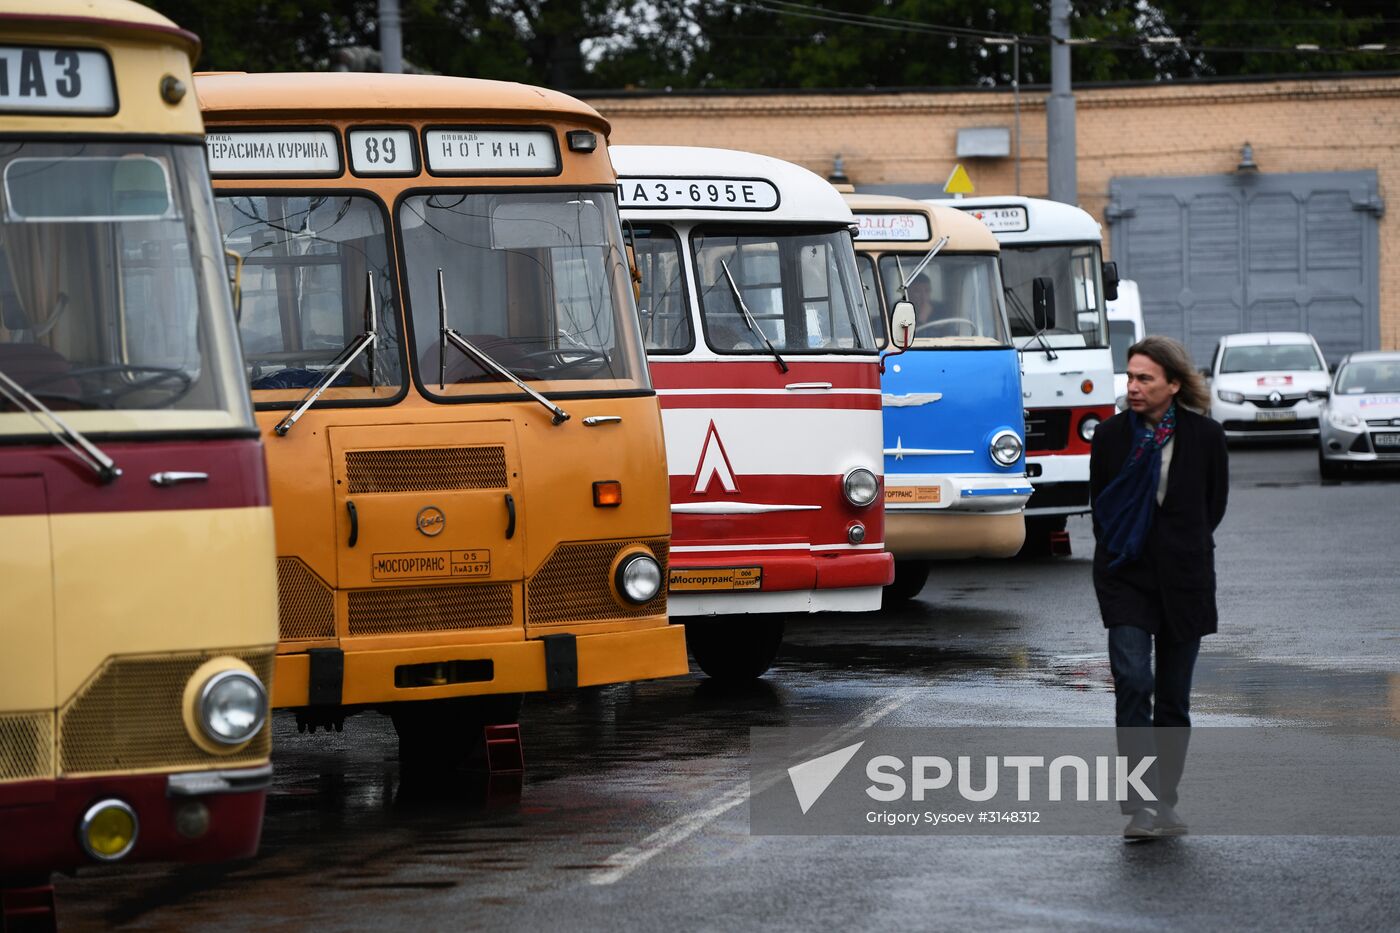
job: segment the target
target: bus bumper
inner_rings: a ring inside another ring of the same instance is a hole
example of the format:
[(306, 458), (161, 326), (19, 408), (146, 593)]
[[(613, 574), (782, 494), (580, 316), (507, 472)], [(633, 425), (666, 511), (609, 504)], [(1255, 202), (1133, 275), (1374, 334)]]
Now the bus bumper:
[[(518, 641), (376, 650), (343, 649), (338, 705), (364, 705), (496, 694), (538, 692), (551, 689), (544, 641), (537, 637)], [(688, 674), (689, 666), (683, 632), (667, 625), (587, 635), (571, 632), (577, 672), (576, 686), (594, 686)], [(310, 654), (278, 654), (273, 689), (273, 707), (281, 708), (310, 706), (311, 658)], [(402, 678), (401, 669), (453, 662), (478, 662), (452, 666), (471, 679), (431, 686), (395, 686)]]
[(132, 807), (138, 818), (138, 832), (133, 848), (119, 862), (158, 861), (209, 862), (252, 857), (259, 846), (266, 795), (272, 772), (271, 765), (225, 771), (103, 776), (0, 784), (0, 875), (39, 874), (103, 863), (89, 856), (79, 843), (79, 826), (87, 810), (100, 800), (117, 799)]
[(1025, 522), (1020, 510), (1009, 513), (983, 513), (942, 510), (890, 510), (886, 512), (886, 547), (898, 560), (946, 560), (970, 558), (1004, 558), (1014, 556), (1022, 547), (1025, 537)]
[(886, 551), (850, 551), (776, 556), (769, 552), (719, 557), (713, 554), (680, 556), (672, 552), (671, 571), (718, 569), (723, 570), (739, 567), (761, 569), (760, 586), (754, 589), (671, 590), (667, 602), (672, 617), (754, 613), (845, 611), (878, 611), (882, 588), (893, 580), (894, 558)]

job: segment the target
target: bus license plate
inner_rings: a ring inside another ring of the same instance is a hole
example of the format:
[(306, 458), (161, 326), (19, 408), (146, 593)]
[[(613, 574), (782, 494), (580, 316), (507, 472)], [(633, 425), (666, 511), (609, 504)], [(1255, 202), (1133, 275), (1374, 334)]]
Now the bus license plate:
[(884, 500), (886, 504), (903, 503), (936, 504), (941, 502), (941, 486), (893, 487), (886, 485), (884, 492)]
[(740, 567), (738, 568), (718, 568), (671, 570), (669, 577), (669, 588), (671, 592), (726, 591), (737, 590), (757, 590), (761, 588), (762, 567)]
[(1256, 421), (1285, 422), (1297, 421), (1297, 414), (1293, 411), (1259, 411), (1256, 415)]

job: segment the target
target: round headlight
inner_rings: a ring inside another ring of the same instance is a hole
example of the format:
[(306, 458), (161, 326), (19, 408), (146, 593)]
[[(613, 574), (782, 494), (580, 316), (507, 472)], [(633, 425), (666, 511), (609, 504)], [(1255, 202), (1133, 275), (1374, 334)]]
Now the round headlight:
[(1244, 395), (1238, 392), (1221, 389), (1216, 391), (1217, 397), (1222, 401), (1233, 404), (1241, 404), (1244, 400)]
[(1098, 425), (1100, 424), (1100, 419), (1095, 415), (1089, 415), (1080, 421), (1078, 430), (1080, 436), (1084, 441), (1088, 442), (1092, 441)]
[(878, 479), (872, 471), (864, 468), (856, 468), (845, 475), (843, 482), (843, 492), (847, 500), (853, 505), (860, 507), (868, 506), (874, 502), (878, 494), (879, 486)]
[(139, 832), (139, 821), (133, 808), (121, 800), (107, 799), (92, 805), (85, 813), (79, 825), (79, 840), (82, 847), (89, 856), (100, 861), (116, 861), (127, 855), (134, 846)]
[(1023, 454), (1023, 444), (1019, 436), (1011, 431), (1002, 431), (994, 436), (989, 445), (989, 451), (994, 460), (1003, 466), (1013, 466)]
[(661, 569), (655, 558), (647, 554), (636, 554), (627, 558), (620, 564), (616, 573), (616, 585), (619, 593), (630, 602), (637, 604), (643, 604), (655, 598), (660, 591), (662, 583)]
[(266, 690), (258, 678), (252, 674), (241, 670), (225, 670), (210, 677), (201, 690), (198, 706), (200, 727), (210, 739), (222, 745), (237, 745), (247, 742), (256, 735), (266, 719), (268, 708), (268, 700)]

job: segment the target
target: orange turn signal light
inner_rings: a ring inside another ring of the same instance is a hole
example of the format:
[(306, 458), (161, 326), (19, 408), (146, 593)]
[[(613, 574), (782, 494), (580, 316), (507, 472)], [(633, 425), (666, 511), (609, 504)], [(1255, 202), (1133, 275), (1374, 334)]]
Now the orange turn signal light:
[(1094, 382), (1090, 379), (1086, 379), (1081, 382), (1081, 392), (1085, 394), (1091, 394), (1094, 388)]
[(595, 507), (616, 507), (620, 505), (622, 500), (621, 481), (599, 481), (593, 483), (593, 500)]

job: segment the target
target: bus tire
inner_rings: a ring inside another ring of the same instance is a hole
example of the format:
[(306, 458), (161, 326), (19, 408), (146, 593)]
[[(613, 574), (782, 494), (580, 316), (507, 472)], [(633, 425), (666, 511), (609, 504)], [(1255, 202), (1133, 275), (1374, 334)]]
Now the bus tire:
[(926, 561), (895, 561), (894, 581), (882, 589), (882, 608), (894, 606), (915, 599), (924, 589), (930, 573), (930, 563)]
[(517, 723), (522, 702), (522, 694), (494, 695), (396, 703), (386, 709), (398, 734), (400, 766), (403, 770), (423, 773), (452, 771), (485, 760), (484, 728), (489, 725)]
[(768, 671), (775, 659), (783, 638), (785, 626), (781, 618), (756, 616), (742, 617), (685, 623), (687, 645), (694, 660), (704, 673), (712, 679), (727, 682), (747, 682), (758, 678)]

